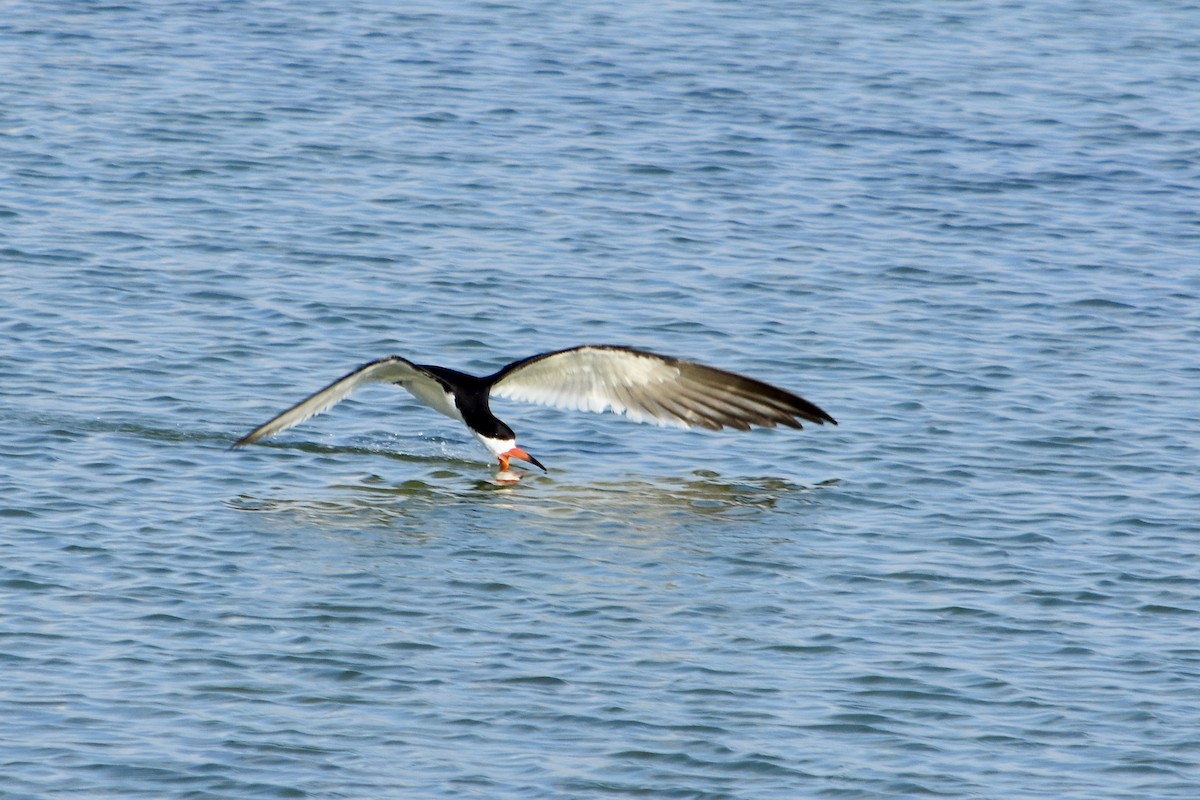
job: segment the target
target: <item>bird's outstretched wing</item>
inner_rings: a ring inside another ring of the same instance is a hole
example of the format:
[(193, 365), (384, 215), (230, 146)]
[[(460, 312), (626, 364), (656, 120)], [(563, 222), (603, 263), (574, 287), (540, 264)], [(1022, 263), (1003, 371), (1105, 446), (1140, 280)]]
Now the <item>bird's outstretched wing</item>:
[(753, 425), (771, 427), (781, 424), (800, 429), (798, 418), (820, 424), (837, 422), (818, 406), (790, 392), (750, 378), (692, 362), (622, 346), (588, 345), (534, 356), (510, 364), (491, 376), (491, 396), (573, 410), (600, 412), (610, 410), (638, 421), (685, 428), (699, 426), (715, 430), (727, 426), (747, 431)]
[(410, 390), (413, 382), (437, 384), (437, 379), (428, 372), (399, 356), (388, 356), (363, 365), (296, 404), (236, 441), (233, 447), (241, 447), (290, 428), (328, 409), (347, 397), (358, 388), (369, 383), (405, 383)]

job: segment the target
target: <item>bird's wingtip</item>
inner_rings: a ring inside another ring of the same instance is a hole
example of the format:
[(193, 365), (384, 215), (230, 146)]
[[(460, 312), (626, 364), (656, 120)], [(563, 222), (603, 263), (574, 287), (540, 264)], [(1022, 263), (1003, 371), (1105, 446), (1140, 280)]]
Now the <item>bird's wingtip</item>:
[(230, 445), (228, 449), (231, 450), (241, 449), (257, 440), (250, 435), (246, 435), (236, 440)]

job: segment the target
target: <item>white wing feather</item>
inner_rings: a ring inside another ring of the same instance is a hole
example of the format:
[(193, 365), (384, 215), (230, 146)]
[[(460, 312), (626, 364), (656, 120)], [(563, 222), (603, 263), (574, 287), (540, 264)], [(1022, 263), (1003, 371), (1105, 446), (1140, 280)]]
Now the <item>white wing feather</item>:
[(636, 421), (686, 428), (691, 426), (678, 416), (660, 411), (634, 399), (630, 390), (671, 384), (679, 379), (679, 369), (660, 358), (631, 351), (588, 346), (534, 358), (514, 368), (493, 385), (490, 396), (570, 410), (624, 414)]
[(434, 377), (410, 362), (398, 356), (392, 356), (371, 362), (360, 367), (294, 405), (235, 442), (234, 447), (240, 447), (279, 433), (331, 408), (367, 383), (393, 383), (403, 385), (421, 399), (421, 395), (440, 391), (440, 385)]
[(747, 429), (752, 425), (772, 427), (778, 423), (800, 428), (799, 418), (819, 423), (836, 421), (822, 410), (797, 395), (756, 380), (689, 361), (620, 346), (590, 345), (530, 357), (509, 365), (492, 376), (491, 396), (573, 410), (621, 413), (636, 421), (683, 428), (700, 426), (716, 430), (725, 426)]

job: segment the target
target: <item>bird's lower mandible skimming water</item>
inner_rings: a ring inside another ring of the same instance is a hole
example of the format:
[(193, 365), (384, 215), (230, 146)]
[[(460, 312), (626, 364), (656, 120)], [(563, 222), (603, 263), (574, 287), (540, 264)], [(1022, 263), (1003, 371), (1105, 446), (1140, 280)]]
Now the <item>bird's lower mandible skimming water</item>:
[(636, 421), (683, 428), (700, 427), (717, 430), (727, 426), (747, 431), (752, 426), (773, 427), (779, 424), (801, 429), (800, 419), (820, 424), (837, 422), (817, 405), (797, 395), (760, 381), (690, 361), (623, 346), (587, 345), (522, 358), (488, 376), (478, 377), (440, 366), (415, 364), (397, 355), (371, 361), (316, 392), (236, 441), (233, 447), (241, 447), (286, 430), (332, 407), (366, 383), (389, 383), (401, 386), (422, 402), (445, 415), (464, 423), (498, 461), (502, 474), (515, 481), (519, 475), (508, 471), (511, 458), (546, 469), (538, 460), (517, 445), (514, 431), (491, 412), (489, 400), (496, 397), (566, 409), (623, 414)]

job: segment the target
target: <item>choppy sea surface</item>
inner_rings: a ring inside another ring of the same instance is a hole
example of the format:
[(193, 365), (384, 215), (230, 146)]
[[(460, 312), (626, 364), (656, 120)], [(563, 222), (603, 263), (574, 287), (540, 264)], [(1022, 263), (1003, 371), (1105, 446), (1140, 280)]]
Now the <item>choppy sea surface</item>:
[[(0, 13), (0, 796), (7, 798), (900, 798), (1196, 798), (1200, 780), (1200, 7), (1194, 2), (757, 2), (756, 3), (14, 2)], [(359, 363), (388, 354), (484, 373), (521, 356), (586, 342), (630, 344), (743, 372), (801, 392), (842, 423), (800, 431), (684, 432), (501, 402), (495, 408), (551, 471), (504, 487), (469, 433), (397, 391), (377, 386), (263, 445), (231, 452), (232, 440)]]

